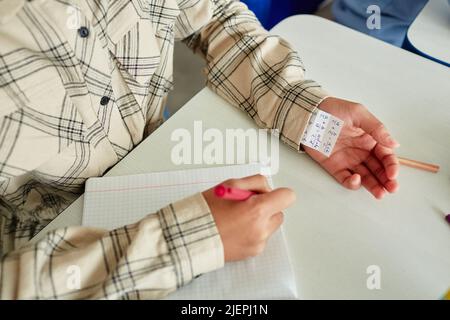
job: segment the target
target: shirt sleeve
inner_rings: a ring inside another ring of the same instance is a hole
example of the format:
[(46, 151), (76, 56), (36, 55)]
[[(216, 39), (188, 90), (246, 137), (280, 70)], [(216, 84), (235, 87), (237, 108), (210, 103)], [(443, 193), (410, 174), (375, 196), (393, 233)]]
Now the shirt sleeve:
[(185, 285), (198, 275), (220, 268), (224, 263), (223, 247), (213, 218), (206, 202), (201, 193), (171, 204), (135, 223), (112, 231), (83, 227), (71, 227), (51, 232), (41, 242), (4, 255), (0, 261), (0, 299), (149, 299), (160, 298)]
[(264, 29), (251, 11), (242, 2), (230, 0), (184, 0), (179, 2), (181, 13), (177, 19), (176, 32), (177, 39), (183, 39), (188, 46), (205, 57), (207, 64), (206, 70), (207, 84), (210, 88), (229, 102), (245, 111), (260, 127), (279, 131), (281, 140), (297, 150), (300, 150), (300, 144), (303, 133), (311, 115), (327, 94), (315, 81), (305, 79), (305, 70), (298, 54), (290, 45), (280, 37), (270, 34)]

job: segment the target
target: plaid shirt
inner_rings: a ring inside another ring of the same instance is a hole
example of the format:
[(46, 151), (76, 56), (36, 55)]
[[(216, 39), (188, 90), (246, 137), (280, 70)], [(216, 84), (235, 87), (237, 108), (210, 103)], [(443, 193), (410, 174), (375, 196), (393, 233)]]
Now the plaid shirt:
[[(208, 87), (247, 113), (262, 127), (280, 130), (282, 140), (298, 150), (303, 132), (311, 113), (325, 96), (318, 84), (304, 79), (304, 69), (296, 52), (283, 40), (266, 32), (245, 5), (231, 0), (26, 0), (0, 0), (0, 256), (0, 298), (72, 299), (79, 298), (159, 298), (184, 285), (198, 275), (223, 266), (223, 248), (213, 218), (203, 197), (198, 194), (170, 205), (134, 224), (111, 231), (80, 227), (57, 230), (35, 245), (22, 246), (81, 194), (86, 178), (101, 175), (118, 161), (161, 124), (165, 98), (173, 86), (172, 65), (174, 40), (181, 40), (205, 57)], [(70, 286), (71, 270), (80, 270), (80, 286)]]

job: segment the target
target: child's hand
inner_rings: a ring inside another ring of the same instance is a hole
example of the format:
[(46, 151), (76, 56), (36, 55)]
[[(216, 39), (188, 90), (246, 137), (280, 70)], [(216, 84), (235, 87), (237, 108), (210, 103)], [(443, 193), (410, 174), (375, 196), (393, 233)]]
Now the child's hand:
[(327, 98), (319, 105), (320, 109), (337, 117), (345, 122), (332, 154), (329, 158), (310, 148), (305, 147), (305, 151), (340, 183), (345, 187), (351, 189), (358, 189), (362, 185), (378, 199), (382, 198), (387, 192), (392, 193), (398, 189), (398, 183), (396, 179), (399, 169), (399, 163), (394, 151), (398, 144), (379, 120), (368, 111), (366, 107), (356, 103), (335, 98)]
[(203, 194), (211, 210), (221, 237), (224, 248), (225, 261), (233, 261), (240, 260), (260, 254), (264, 249), (268, 238), (279, 228), (283, 221), (283, 214), (281, 211), (290, 206), (295, 200), (295, 195), (293, 191), (286, 188), (282, 188), (271, 191), (265, 177), (261, 175), (257, 175), (245, 178), (228, 180), (224, 182), (225, 185), (252, 191), (259, 193), (244, 201), (225, 200), (215, 196), (214, 189), (206, 190)]

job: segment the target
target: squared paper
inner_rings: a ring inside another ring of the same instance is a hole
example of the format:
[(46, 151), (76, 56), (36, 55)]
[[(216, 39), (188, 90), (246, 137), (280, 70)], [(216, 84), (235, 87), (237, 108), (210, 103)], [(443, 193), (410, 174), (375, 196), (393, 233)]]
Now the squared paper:
[[(108, 229), (113, 229), (136, 222), (148, 214), (154, 212), (168, 204), (214, 186), (221, 182), (230, 178), (237, 178), (262, 173), (262, 167), (258, 164), (243, 165), (143, 174), (139, 175), (96, 178), (92, 178), (87, 181), (84, 202), (83, 225)], [(289, 258), (283, 231), (279, 229), (268, 242), (266, 249), (262, 255), (243, 261), (227, 263), (224, 268), (203, 275), (196, 279), (186, 286), (169, 295), (167, 299), (293, 299), (297, 298), (295, 279)]]

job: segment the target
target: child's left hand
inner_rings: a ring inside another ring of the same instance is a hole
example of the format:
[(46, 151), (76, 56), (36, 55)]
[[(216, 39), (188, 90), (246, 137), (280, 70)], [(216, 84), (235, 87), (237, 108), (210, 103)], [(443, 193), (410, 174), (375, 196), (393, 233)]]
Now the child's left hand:
[(359, 104), (335, 98), (326, 98), (318, 108), (339, 118), (345, 122), (332, 154), (329, 158), (310, 148), (304, 146), (305, 151), (339, 182), (345, 187), (353, 190), (358, 189), (362, 185), (378, 199), (382, 198), (387, 192), (392, 193), (398, 190), (398, 183), (396, 179), (399, 169), (399, 162), (393, 150), (400, 145), (391, 137), (382, 123), (363, 106)]

